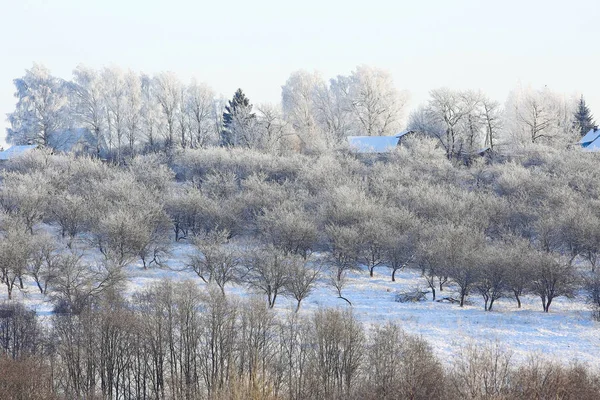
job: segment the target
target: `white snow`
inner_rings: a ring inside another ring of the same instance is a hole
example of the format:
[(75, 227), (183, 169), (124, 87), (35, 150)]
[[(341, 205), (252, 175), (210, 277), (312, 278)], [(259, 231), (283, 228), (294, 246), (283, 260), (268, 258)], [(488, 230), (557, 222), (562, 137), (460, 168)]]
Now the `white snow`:
[(35, 145), (19, 145), (17, 146), (13, 146), (4, 151), (0, 152), (0, 160), (8, 160), (13, 159), (22, 155), (38, 147)]
[(582, 138), (579, 142), (579, 144), (584, 145), (587, 143), (593, 144), (593, 143), (600, 135), (600, 129), (591, 129), (587, 134), (582, 137)]
[[(473, 293), (468, 299), (470, 303), (462, 308), (455, 304), (431, 302), (431, 294), (427, 295), (427, 301), (414, 303), (398, 303), (393, 300), (397, 292), (408, 291), (417, 287), (426, 289), (426, 283), (417, 270), (397, 271), (396, 282), (391, 282), (391, 271), (384, 267), (375, 268), (374, 278), (370, 278), (366, 269), (348, 274), (348, 283), (342, 294), (353, 303), (352, 309), (357, 318), (367, 326), (392, 321), (409, 333), (420, 335), (430, 343), (435, 353), (445, 362), (451, 362), (465, 344), (498, 341), (505, 347), (514, 351), (514, 361), (525, 361), (529, 355), (536, 353), (553, 358), (566, 364), (576, 360), (587, 364), (593, 368), (600, 369), (600, 323), (594, 321), (583, 297), (573, 299), (557, 298), (552, 304), (549, 313), (543, 313), (540, 300), (533, 296), (523, 296), (521, 309), (517, 309), (516, 302), (513, 298), (501, 299), (494, 303), (494, 311), (484, 312), (482, 298)], [(184, 270), (186, 255), (192, 251), (190, 244), (176, 243), (167, 269), (151, 268), (145, 271), (139, 263), (128, 268), (129, 282), (127, 289), (130, 294), (140, 290), (155, 282), (171, 279), (175, 282), (189, 280), (196, 282), (201, 287), (207, 286), (192, 272)], [(348, 304), (337, 296), (325, 279), (321, 279), (313, 293), (302, 302), (300, 313), (307, 316), (320, 307), (349, 308)], [(27, 280), (25, 290), (20, 292), (15, 289), (13, 299), (23, 301), (41, 316), (51, 315), (52, 306), (44, 296), (40, 295), (33, 281)], [(278, 295), (275, 308), (281, 315), (295, 309), (295, 300)], [(246, 297), (252, 294), (244, 286), (228, 285), (226, 295)], [(449, 284), (442, 293), (437, 292), (438, 298), (455, 295), (454, 288)], [(0, 302), (6, 299), (4, 287), (0, 285)]]
[(398, 144), (399, 140), (399, 136), (395, 135), (396, 136), (348, 136), (347, 139), (352, 151), (359, 153), (382, 153), (387, 152), (395, 148)]

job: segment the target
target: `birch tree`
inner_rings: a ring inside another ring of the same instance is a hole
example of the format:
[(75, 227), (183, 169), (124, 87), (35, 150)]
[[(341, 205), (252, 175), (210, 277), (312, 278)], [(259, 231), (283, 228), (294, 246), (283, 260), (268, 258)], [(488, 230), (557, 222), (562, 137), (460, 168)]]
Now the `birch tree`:
[(34, 143), (44, 146), (48, 145), (51, 133), (67, 127), (66, 112), (68, 98), (65, 83), (60, 79), (53, 77), (48, 69), (42, 65), (34, 63), (33, 67), (25, 72), (24, 76), (13, 81), (16, 88), (15, 96), (17, 99), (16, 110), (8, 115), (8, 120), (11, 126), (7, 131), (7, 142), (20, 145)]

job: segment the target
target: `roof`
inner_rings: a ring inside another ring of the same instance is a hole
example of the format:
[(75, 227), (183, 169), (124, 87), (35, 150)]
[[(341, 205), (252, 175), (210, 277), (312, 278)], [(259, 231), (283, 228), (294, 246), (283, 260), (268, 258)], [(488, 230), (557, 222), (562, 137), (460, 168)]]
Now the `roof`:
[(598, 139), (592, 142), (588, 145), (584, 147), (583, 148), (584, 151), (593, 152), (600, 152), (600, 139)]
[(396, 135), (392, 136), (348, 136), (347, 139), (350, 146), (351, 150), (357, 153), (383, 153), (388, 152), (397, 146), (401, 136)]
[(403, 131), (398, 133), (394, 135), (395, 137), (400, 138), (401, 138), (406, 135), (415, 132), (412, 130), (405, 130)]
[(17, 145), (11, 147), (4, 151), (0, 152), (0, 160), (9, 160), (21, 156), (26, 153), (38, 147), (37, 145)]
[(579, 143), (580, 144), (584, 146), (593, 142), (600, 136), (600, 129), (591, 129), (587, 134), (583, 136)]

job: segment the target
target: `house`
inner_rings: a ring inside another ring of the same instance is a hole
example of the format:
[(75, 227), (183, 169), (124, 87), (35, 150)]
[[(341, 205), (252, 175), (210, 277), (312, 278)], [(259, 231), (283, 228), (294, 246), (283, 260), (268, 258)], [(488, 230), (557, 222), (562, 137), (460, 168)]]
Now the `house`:
[(590, 151), (595, 152), (600, 151), (600, 130), (597, 126), (593, 128), (585, 135), (582, 138), (578, 143), (585, 151)]
[(19, 157), (25, 154), (38, 147), (37, 145), (16, 145), (11, 147), (6, 150), (0, 152), (0, 162), (11, 160)]
[(406, 130), (391, 136), (348, 136), (347, 139), (351, 151), (356, 153), (367, 154), (373, 154), (386, 153), (397, 147), (400, 143), (403, 137), (413, 132), (414, 131)]
[(101, 137), (100, 141), (97, 136), (92, 133), (89, 129), (83, 128), (75, 128), (66, 130), (53, 132), (49, 135), (48, 144), (55, 152), (60, 153), (88, 154), (92, 155), (105, 156), (107, 147), (105, 142)]

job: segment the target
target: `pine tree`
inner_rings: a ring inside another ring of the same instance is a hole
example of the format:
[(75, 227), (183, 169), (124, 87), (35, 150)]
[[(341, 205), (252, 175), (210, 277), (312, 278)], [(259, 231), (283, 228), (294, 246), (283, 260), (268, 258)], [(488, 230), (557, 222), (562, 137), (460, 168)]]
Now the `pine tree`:
[(582, 137), (595, 127), (595, 123), (593, 119), (593, 116), (582, 95), (577, 108), (574, 117), (574, 127), (579, 130)]
[(243, 132), (250, 124), (253, 119), (255, 119), (255, 114), (252, 113), (252, 105), (241, 89), (238, 89), (231, 100), (229, 100), (227, 105), (223, 114), (223, 129), (221, 135), (221, 144), (225, 146), (235, 146), (240, 144), (240, 136), (243, 136)]

